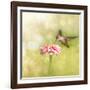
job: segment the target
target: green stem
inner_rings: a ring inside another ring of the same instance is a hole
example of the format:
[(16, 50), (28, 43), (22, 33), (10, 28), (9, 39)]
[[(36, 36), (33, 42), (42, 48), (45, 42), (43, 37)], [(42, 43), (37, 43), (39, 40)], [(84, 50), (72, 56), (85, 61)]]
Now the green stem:
[(52, 59), (52, 55), (49, 55), (49, 62), (48, 73), (50, 76), (51, 72), (51, 67)]

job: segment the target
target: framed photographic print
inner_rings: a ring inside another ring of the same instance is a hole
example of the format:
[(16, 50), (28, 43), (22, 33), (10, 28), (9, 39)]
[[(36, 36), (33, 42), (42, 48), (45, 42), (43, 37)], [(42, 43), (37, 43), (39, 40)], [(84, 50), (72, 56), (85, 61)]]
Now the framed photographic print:
[(26, 88), (35, 87), (52, 86), (73, 85), (83, 84), (87, 84), (87, 6), (77, 5), (56, 4), (44, 3), (21, 2), (16, 2), (14, 1), (12, 2), (11, 3), (11, 88)]

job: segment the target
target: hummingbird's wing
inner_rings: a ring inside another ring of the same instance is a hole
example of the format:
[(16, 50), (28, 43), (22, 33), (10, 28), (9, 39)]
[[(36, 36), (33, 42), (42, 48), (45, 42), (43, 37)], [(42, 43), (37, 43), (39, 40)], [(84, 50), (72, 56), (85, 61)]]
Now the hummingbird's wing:
[(63, 36), (62, 35), (62, 31), (60, 30), (59, 30), (59, 35)]
[(61, 42), (62, 44), (68, 48), (71, 47), (69, 45)]
[(59, 40), (61, 43), (62, 44), (68, 48), (69, 48), (68, 40), (66, 38), (62, 40)]
[(69, 48), (69, 47), (68, 43), (65, 43), (61, 42), (62, 44), (68, 48)]

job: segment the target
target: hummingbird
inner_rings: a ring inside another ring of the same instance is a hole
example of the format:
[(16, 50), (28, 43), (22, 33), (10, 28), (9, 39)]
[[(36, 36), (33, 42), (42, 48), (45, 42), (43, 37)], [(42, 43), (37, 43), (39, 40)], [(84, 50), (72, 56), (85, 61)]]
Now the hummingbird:
[(79, 36), (66, 36), (62, 35), (62, 30), (59, 30), (57, 35), (56, 36), (56, 41), (60, 41), (62, 44), (68, 48), (70, 47), (68, 43), (69, 40), (77, 38)]

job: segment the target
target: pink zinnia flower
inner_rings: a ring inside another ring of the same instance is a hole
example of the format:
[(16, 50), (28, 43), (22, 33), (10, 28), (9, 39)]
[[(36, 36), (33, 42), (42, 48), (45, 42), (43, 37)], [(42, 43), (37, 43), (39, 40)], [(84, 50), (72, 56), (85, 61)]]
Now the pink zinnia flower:
[(61, 49), (58, 45), (54, 44), (50, 44), (52, 45), (45, 45), (40, 48), (41, 54), (47, 54), (47, 53), (51, 55), (53, 54), (57, 54), (61, 53)]
[(41, 54), (45, 54), (48, 53), (48, 45), (43, 45), (45, 46), (40, 47)]

